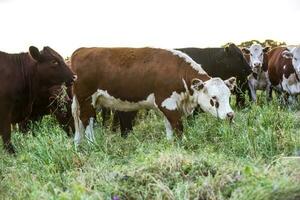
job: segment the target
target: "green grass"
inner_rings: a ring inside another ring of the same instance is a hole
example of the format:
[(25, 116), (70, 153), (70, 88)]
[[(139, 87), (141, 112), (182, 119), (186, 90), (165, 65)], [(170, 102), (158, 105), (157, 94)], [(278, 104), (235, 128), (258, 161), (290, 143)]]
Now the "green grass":
[(252, 105), (245, 109), (236, 111), (235, 123), (231, 124), (225, 121), (218, 120), (207, 114), (202, 114), (185, 121), (185, 131), (183, 140), (170, 142), (166, 140), (164, 125), (162, 118), (151, 111), (148, 115), (141, 113), (133, 131), (127, 139), (121, 138), (119, 133), (113, 133), (107, 128), (103, 128), (99, 125), (95, 126), (96, 144), (92, 145), (85, 142), (75, 151), (72, 138), (68, 138), (51, 117), (44, 118), (42, 122), (32, 128), (35, 138), (32, 134), (24, 135), (15, 131), (13, 135), (13, 141), (18, 152), (16, 156), (7, 155), (0, 145), (0, 199), (110, 199), (115, 196), (124, 199), (161, 199), (238, 200), (295, 200), (300, 199), (300, 159), (286, 157), (298, 155), (300, 150), (300, 118), (297, 112), (298, 104), (287, 109), (275, 102), (270, 103), (260, 102), (259, 105)]

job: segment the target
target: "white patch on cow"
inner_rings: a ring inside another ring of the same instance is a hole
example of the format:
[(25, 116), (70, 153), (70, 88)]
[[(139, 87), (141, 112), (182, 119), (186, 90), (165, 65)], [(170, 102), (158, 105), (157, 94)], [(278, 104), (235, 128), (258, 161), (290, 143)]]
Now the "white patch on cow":
[[(204, 88), (198, 91), (196, 89), (194, 92), (194, 98), (196, 98), (201, 109), (221, 119), (225, 119), (229, 113), (233, 113), (233, 111), (229, 103), (230, 91), (229, 89), (224, 82), (224, 81), (219, 78), (211, 78), (211, 79), (205, 82), (204, 83)], [(214, 105), (211, 105), (210, 100), (214, 101)], [(219, 105), (218, 109), (216, 106), (217, 101)]]
[(75, 135), (74, 139), (75, 147), (77, 147), (80, 143), (84, 134), (84, 127), (82, 121), (80, 119), (80, 108), (79, 103), (76, 97), (76, 95), (74, 95), (72, 105), (72, 115), (74, 119), (75, 131)]
[(193, 59), (186, 54), (180, 51), (172, 49), (165, 49), (173, 53), (173, 55), (179, 56), (179, 57), (184, 59), (185, 61), (186, 62), (190, 64), (192, 68), (196, 70), (200, 74), (207, 74), (202, 68), (200, 64), (196, 63)]
[(181, 92), (180, 94), (175, 91), (172, 92), (171, 96), (167, 98), (162, 102), (161, 106), (169, 110), (177, 110), (184, 114), (186, 116), (191, 115), (197, 105), (197, 99), (193, 96), (191, 96), (188, 89), (185, 81), (183, 79), (183, 83), (186, 90), (185, 92)]
[(101, 106), (121, 111), (133, 111), (138, 110), (144, 108), (149, 109), (153, 108), (151, 109), (157, 108), (157, 106), (155, 102), (155, 97), (153, 93), (152, 93), (144, 100), (138, 102), (134, 102), (124, 101), (120, 99), (116, 98), (112, 96), (106, 91), (99, 89), (92, 95), (92, 105), (94, 108), (101, 107)]
[[(296, 75), (295, 73), (294, 73), (292, 74), (287, 78), (286, 79), (283, 75), (283, 77), (280, 88), (281, 89), (286, 92), (287, 92), (291, 95), (295, 95), (300, 93), (300, 82), (297, 80)], [(281, 87), (282, 85), (282, 89)]]
[(86, 128), (85, 133), (88, 140), (88, 142), (93, 142), (91, 143), (95, 142), (94, 129), (93, 131), (94, 123), (94, 119), (92, 116), (89, 121), (89, 124)]
[(169, 121), (165, 116), (164, 118), (165, 126), (166, 130), (166, 134), (167, 140), (172, 140), (173, 138), (173, 130)]
[(180, 96), (177, 92), (173, 92), (171, 96), (163, 101), (161, 105), (163, 107), (164, 107), (169, 110), (176, 110), (177, 108), (177, 103), (179, 102)]

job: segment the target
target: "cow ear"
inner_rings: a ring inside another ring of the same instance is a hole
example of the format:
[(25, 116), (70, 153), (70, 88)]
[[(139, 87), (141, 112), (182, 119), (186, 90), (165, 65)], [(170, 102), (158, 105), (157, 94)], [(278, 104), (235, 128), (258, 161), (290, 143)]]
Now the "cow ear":
[(32, 58), (37, 61), (41, 61), (41, 55), (39, 50), (37, 50), (39, 49), (33, 46), (30, 46), (29, 49), (29, 53)]
[(293, 55), (290, 51), (286, 50), (284, 51), (283, 51), (281, 55), (282, 55), (282, 57), (289, 59), (290, 59), (294, 56)]
[(232, 77), (228, 79), (224, 81), (224, 82), (228, 88), (232, 91), (233, 91), (236, 86), (236, 78), (234, 77)]
[(265, 53), (267, 53), (270, 49), (270, 47), (268, 46), (264, 48), (263, 51)]
[(244, 47), (243, 49), (242, 47), (242, 52), (245, 54), (250, 54), (250, 50), (248, 48)]
[(230, 53), (230, 47), (228, 46), (227, 45), (224, 49), (227, 55), (228, 54)]
[(204, 88), (204, 82), (202, 80), (195, 78), (193, 80), (192, 78), (191, 85), (191, 89), (194, 90), (200, 91), (200, 90)]

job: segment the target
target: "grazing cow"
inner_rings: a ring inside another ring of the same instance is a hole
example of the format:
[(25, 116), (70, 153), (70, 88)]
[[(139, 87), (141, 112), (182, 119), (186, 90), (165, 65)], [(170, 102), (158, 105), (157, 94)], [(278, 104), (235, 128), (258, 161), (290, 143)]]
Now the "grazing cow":
[(11, 141), (11, 125), (22, 121), (28, 117), (31, 113), (33, 104), (39, 88), (45, 86), (49, 88), (53, 85), (59, 85), (65, 82), (69, 87), (76, 78), (72, 71), (66, 65), (63, 59), (59, 54), (49, 47), (45, 47), (40, 51), (35, 47), (31, 46), (29, 49), (29, 53), (11, 54), (0, 52), (0, 78), (1, 82), (0, 93), (0, 133), (2, 137), (5, 149), (10, 153), (14, 153), (15, 151)]
[(94, 109), (100, 106), (122, 111), (134, 111), (143, 108), (154, 109), (160, 112), (164, 115), (167, 138), (172, 138), (174, 129), (179, 138), (183, 130), (183, 125), (181, 119), (182, 115), (190, 115), (198, 104), (205, 111), (210, 113), (219, 118), (232, 120), (234, 113), (231, 108), (229, 102), (230, 92), (229, 88), (233, 89), (235, 82), (235, 77), (224, 81), (219, 78), (211, 78), (201, 67), (185, 54), (180, 51), (149, 48), (80, 48), (74, 52), (71, 58), (72, 68), (78, 76), (78, 80), (74, 84), (74, 94), (72, 106), (72, 112), (75, 123), (75, 145), (79, 144), (85, 131), (88, 139), (94, 141), (93, 126), (93, 120), (96, 114)]
[(56, 85), (49, 88), (45, 87), (40, 87), (37, 93), (37, 97), (33, 104), (32, 109), (30, 116), (26, 119), (19, 123), (19, 129), (23, 132), (27, 132), (29, 128), (29, 121), (37, 121), (41, 120), (43, 116), (53, 114), (62, 128), (64, 129), (66, 133), (70, 136), (70, 128), (72, 133), (75, 131), (74, 124), (71, 111), (72, 97), (72, 89), (69, 85), (65, 90), (62, 85)]
[[(269, 78), (273, 88), (278, 91), (285, 93), (285, 100), (287, 100), (287, 97), (291, 95), (295, 95), (299, 94), (300, 90), (300, 47), (292, 48), (294, 49), (289, 49), (285, 47), (278, 47), (271, 50), (268, 54), (269, 74)], [(269, 96), (271, 97), (272, 93), (271, 89)]]
[(202, 67), (210, 76), (215, 77), (219, 77), (223, 79), (227, 79), (233, 76), (237, 78), (237, 87), (235, 92), (236, 94), (236, 102), (238, 106), (244, 106), (245, 102), (245, 98), (244, 93), (249, 90), (247, 82), (247, 78), (252, 72), (251, 68), (245, 58), (241, 50), (234, 44), (230, 44), (224, 48), (186, 48), (176, 49), (185, 53), (202, 66)]
[(249, 86), (251, 99), (256, 102), (256, 90), (265, 90), (268, 96), (270, 89), (271, 85), (268, 74), (268, 58), (267, 53), (269, 49), (269, 47), (267, 47), (263, 48), (260, 44), (253, 44), (248, 48), (244, 48), (241, 50), (245, 53), (245, 57), (251, 67), (253, 72), (252, 73), (248, 78), (248, 84)]

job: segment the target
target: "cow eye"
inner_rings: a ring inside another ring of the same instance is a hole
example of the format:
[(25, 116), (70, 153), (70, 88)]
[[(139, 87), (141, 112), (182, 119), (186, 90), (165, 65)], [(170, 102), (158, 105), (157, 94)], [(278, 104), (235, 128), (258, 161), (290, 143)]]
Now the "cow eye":
[(210, 101), (211, 106), (214, 106), (214, 102), (211, 98)]
[(51, 62), (53, 65), (58, 65), (60, 63), (58, 61), (54, 60)]
[(252, 52), (251, 54), (250, 52), (250, 56), (253, 56)]
[(218, 98), (216, 96), (212, 96), (212, 99), (216, 100)]

